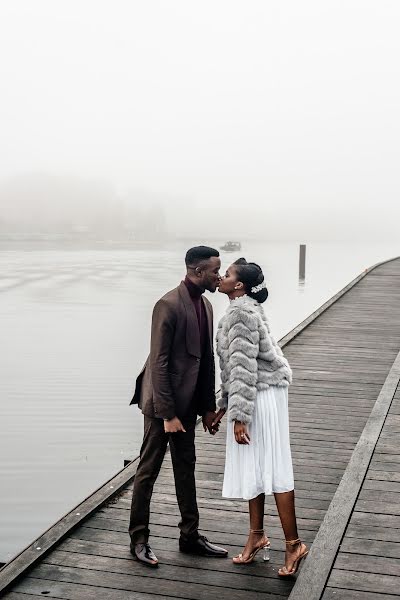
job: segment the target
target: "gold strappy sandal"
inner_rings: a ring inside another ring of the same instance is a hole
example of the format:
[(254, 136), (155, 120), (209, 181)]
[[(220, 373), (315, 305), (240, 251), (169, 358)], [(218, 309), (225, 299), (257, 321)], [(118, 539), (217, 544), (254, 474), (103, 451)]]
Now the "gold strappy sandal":
[(293, 567), (289, 572), (285, 565), (277, 571), (280, 577), (290, 577), (296, 574), (297, 571), (302, 560), (306, 557), (309, 552), (306, 545), (301, 542), (300, 538), (294, 540), (286, 540), (286, 544), (292, 547), (300, 544), (300, 547), (304, 548), (293, 562)]
[[(262, 539), (262, 544), (253, 549), (248, 558), (244, 559), (242, 553), (232, 558), (233, 564), (248, 564), (252, 563), (255, 557), (260, 550), (263, 550), (263, 561), (269, 561), (270, 559), (269, 551), (271, 545), (268, 537), (264, 536)], [(251, 533), (255, 533), (264, 534), (264, 529), (256, 530), (250, 530)]]

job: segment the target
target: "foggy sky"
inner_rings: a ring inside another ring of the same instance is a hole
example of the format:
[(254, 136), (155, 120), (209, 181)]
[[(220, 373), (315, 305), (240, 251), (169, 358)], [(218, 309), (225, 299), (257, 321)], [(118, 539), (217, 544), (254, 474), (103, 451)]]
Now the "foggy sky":
[(0, 182), (36, 173), (100, 181), (124, 198), (138, 198), (137, 189), (176, 208), (189, 207), (177, 223), (190, 223), (191, 231), (210, 234), (245, 231), (273, 239), (398, 238), (400, 133), (400, 3), (396, 0), (241, 0), (19, 0), (2, 0), (0, 8)]

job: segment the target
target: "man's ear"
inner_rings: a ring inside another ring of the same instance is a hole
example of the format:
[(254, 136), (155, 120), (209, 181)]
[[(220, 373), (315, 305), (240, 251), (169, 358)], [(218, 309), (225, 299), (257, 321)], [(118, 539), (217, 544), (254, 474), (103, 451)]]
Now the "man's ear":
[(196, 267), (195, 270), (196, 275), (199, 277), (201, 277), (201, 269), (200, 267)]

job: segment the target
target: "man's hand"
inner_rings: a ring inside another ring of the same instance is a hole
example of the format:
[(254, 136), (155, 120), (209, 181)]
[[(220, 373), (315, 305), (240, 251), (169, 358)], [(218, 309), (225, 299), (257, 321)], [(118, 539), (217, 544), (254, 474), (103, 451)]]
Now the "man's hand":
[(226, 409), (220, 408), (216, 414), (215, 413), (215, 417), (212, 423), (212, 428), (217, 430), (218, 432), (220, 422), (225, 414), (226, 413)]
[(208, 430), (211, 435), (216, 435), (214, 434), (218, 431), (219, 425), (213, 427), (213, 423), (216, 419), (216, 415), (215, 411), (208, 411), (202, 418), (203, 427), (204, 431)]
[(182, 423), (178, 417), (175, 417), (167, 421), (164, 420), (164, 431), (167, 433), (171, 433), (182, 432), (186, 433), (186, 431), (183, 426)]
[(236, 441), (239, 444), (243, 444), (247, 445), (250, 443), (250, 439), (247, 428), (246, 424), (242, 423), (238, 421), (235, 421), (234, 428), (234, 433)]

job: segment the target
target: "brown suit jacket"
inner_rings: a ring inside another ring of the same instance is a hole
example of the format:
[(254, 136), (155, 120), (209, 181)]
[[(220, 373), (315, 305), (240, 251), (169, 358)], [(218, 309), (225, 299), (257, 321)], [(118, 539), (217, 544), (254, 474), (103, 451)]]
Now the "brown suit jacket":
[(215, 369), (213, 347), (213, 317), (212, 306), (206, 298), (202, 297), (207, 316), (208, 326), (208, 340), (206, 352), (201, 361), (200, 335), (195, 308), (185, 285), (183, 281), (179, 286), (169, 292), (158, 301), (153, 310), (151, 336), (150, 354), (143, 369), (137, 378), (135, 391), (131, 404), (137, 403), (146, 416), (170, 419), (174, 417), (185, 418), (193, 409), (194, 393), (198, 382), (198, 393), (197, 412), (201, 415), (208, 411), (215, 410)]

